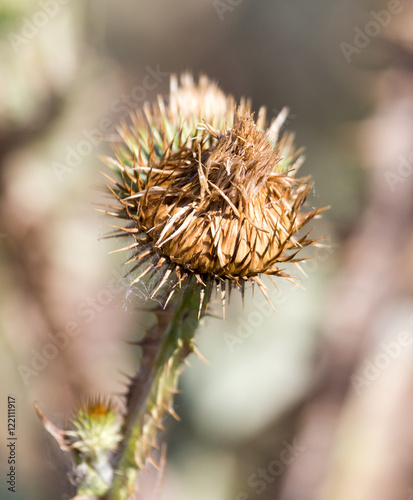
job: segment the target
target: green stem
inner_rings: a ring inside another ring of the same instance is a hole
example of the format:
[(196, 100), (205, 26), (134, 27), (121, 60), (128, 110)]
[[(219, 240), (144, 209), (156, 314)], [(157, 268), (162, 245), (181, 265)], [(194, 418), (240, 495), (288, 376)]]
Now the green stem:
[(162, 333), (159, 329), (163, 326), (160, 314), (158, 325), (149, 340), (152, 344), (152, 350), (158, 341), (156, 355), (149, 353), (145, 360), (145, 349), (142, 365), (137, 375), (133, 380), (128, 396), (128, 407), (123, 428), (123, 437), (113, 463), (115, 474), (112, 489), (101, 499), (120, 500), (129, 500), (135, 489), (139, 469), (143, 468), (146, 459), (156, 439), (157, 430), (161, 427), (162, 416), (168, 411), (173, 414), (172, 404), (183, 362), (189, 353), (194, 351), (194, 335), (199, 323), (198, 313), (199, 309), (201, 286), (197, 283), (191, 283), (182, 293), (178, 305), (173, 313), (170, 321)]

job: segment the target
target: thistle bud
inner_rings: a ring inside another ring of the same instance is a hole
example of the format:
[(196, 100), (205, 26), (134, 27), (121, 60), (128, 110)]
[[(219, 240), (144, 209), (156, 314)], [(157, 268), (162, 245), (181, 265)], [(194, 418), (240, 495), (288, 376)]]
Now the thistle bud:
[(78, 488), (79, 498), (105, 494), (112, 483), (113, 477), (113, 470), (110, 461), (121, 439), (121, 420), (111, 405), (97, 398), (80, 407), (76, 412), (72, 421), (75, 428), (75, 431), (66, 431), (76, 463), (73, 479)]
[(72, 434), (76, 439), (71, 443), (71, 447), (77, 450), (84, 455), (89, 455), (93, 458), (101, 454), (106, 454), (114, 450), (120, 440), (120, 424), (118, 415), (114, 410), (111, 405), (99, 399), (95, 399), (78, 408), (72, 420), (76, 430)]

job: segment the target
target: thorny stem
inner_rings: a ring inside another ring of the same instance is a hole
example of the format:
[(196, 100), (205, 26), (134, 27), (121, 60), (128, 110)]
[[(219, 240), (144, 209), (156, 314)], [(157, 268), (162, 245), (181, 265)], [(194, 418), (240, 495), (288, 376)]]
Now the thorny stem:
[[(182, 368), (182, 363), (190, 352), (194, 351), (194, 335), (199, 322), (200, 285), (193, 281), (182, 293), (180, 301), (174, 310), (153, 310), (159, 320), (157, 326), (148, 333), (142, 345), (143, 351), (143, 359), (141, 367), (131, 383), (127, 398), (127, 410), (122, 431), (123, 438), (114, 457), (112, 465), (115, 473), (113, 484), (109, 492), (100, 500), (128, 500), (134, 492), (138, 473), (144, 466), (145, 460), (154, 445), (157, 429), (162, 428), (161, 419), (166, 410), (173, 414), (172, 402)], [(169, 318), (169, 324), (165, 324)]]

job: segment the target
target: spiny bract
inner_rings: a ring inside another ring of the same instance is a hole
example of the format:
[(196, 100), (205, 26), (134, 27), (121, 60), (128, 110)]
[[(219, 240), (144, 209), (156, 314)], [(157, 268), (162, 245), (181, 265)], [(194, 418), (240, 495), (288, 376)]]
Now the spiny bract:
[(294, 135), (287, 133), (279, 137), (280, 129), (287, 115), (287, 110), (283, 110), (267, 129), (266, 110), (261, 108), (255, 123), (250, 101), (241, 100), (239, 105), (203, 75), (196, 84), (190, 74), (183, 74), (179, 84), (176, 77), (172, 77), (168, 105), (160, 96), (155, 106), (146, 105), (131, 116), (132, 124), (119, 127), (120, 142), (115, 158), (108, 157), (104, 160), (118, 175), (110, 189), (118, 203), (106, 212), (128, 221), (127, 227), (119, 227), (121, 234), (133, 234), (134, 242), (120, 250), (133, 250), (134, 254), (128, 262), (135, 262), (134, 270), (139, 270), (134, 282), (145, 279), (153, 298), (171, 278), (174, 284), (169, 289), (168, 300), (178, 285), (194, 276), (209, 292), (214, 284), (220, 284), (224, 294), (226, 284), (243, 288), (247, 281), (256, 282), (266, 295), (266, 289), (258, 275), (287, 276), (279, 266), (287, 262), (299, 262), (298, 251), (315, 242), (305, 234), (297, 236), (297, 232), (324, 209), (317, 208), (305, 213), (300, 210), (313, 184), (309, 178), (297, 179), (294, 174), (304, 160), (300, 152), (293, 147)]

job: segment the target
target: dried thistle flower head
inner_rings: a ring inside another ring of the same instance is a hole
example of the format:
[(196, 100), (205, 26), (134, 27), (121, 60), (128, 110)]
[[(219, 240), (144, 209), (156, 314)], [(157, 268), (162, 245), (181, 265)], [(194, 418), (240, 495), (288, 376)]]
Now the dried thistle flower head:
[(118, 229), (134, 236), (134, 243), (124, 248), (136, 250), (131, 260), (139, 270), (136, 281), (152, 275), (157, 276), (152, 285), (152, 297), (156, 294), (170, 277), (174, 277), (176, 285), (193, 276), (205, 286), (217, 283), (244, 288), (245, 281), (256, 282), (265, 294), (265, 287), (258, 275), (287, 276), (281, 267), (286, 262), (299, 262), (298, 251), (314, 242), (307, 234), (297, 235), (300, 229), (324, 209), (317, 208), (304, 213), (301, 208), (312, 186), (310, 178), (299, 179), (294, 176), (304, 157), (293, 147), (293, 134), (285, 134), (279, 139), (279, 131), (287, 115), (286, 109), (267, 127), (265, 108), (260, 109), (255, 122), (249, 101), (238, 104), (204, 76), (196, 84), (190, 74), (184, 74), (179, 85), (176, 77), (172, 77), (169, 105), (160, 96), (155, 106), (145, 105), (143, 110), (132, 115), (132, 126), (123, 125), (119, 130), (122, 142), (117, 152), (117, 160), (106, 158), (106, 162), (118, 173), (118, 180), (111, 179), (114, 185), (110, 188), (119, 203), (107, 213), (127, 220), (129, 224)]

